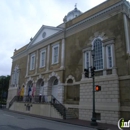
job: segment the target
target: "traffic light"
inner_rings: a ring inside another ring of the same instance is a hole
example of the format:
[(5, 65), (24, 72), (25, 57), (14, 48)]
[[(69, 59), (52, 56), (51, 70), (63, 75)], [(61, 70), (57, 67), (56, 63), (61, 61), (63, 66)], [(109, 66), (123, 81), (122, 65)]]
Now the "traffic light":
[(91, 76), (92, 78), (95, 74), (95, 70), (96, 68), (95, 67), (91, 67)]
[(85, 78), (86, 77), (90, 78), (89, 77), (89, 69), (84, 69)]
[(95, 90), (98, 91), (96, 92), (101, 91), (101, 87), (102, 86), (96, 85)]

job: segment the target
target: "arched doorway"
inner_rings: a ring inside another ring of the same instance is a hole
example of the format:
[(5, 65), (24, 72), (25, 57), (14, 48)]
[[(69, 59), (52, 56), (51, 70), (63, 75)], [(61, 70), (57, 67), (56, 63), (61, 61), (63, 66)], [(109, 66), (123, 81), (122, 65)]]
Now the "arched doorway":
[(44, 87), (43, 89), (44, 83), (43, 79), (39, 79), (36, 84), (36, 95), (41, 95), (39, 94), (43, 95)]
[(31, 96), (32, 95), (32, 91), (33, 83), (34, 82), (30, 81), (27, 83), (26, 94), (27, 96)]
[(48, 84), (49, 85), (48, 89), (49, 87), (48, 91), (48, 95), (52, 95), (53, 96), (57, 99), (59, 99), (59, 95), (57, 94), (59, 94), (59, 90), (58, 81), (57, 77), (53, 76), (54, 77), (51, 77)]

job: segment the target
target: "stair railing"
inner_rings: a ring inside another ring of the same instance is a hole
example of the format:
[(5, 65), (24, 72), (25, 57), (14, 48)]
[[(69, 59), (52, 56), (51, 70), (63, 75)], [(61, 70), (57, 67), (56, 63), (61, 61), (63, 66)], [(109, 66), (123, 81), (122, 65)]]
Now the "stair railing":
[(8, 107), (9, 109), (16, 100), (17, 102), (17, 96), (12, 97), (14, 98), (9, 102), (9, 107)]
[(53, 106), (63, 117), (63, 119), (66, 119), (66, 107), (62, 104), (52, 95), (51, 96), (51, 105), (53, 105)]

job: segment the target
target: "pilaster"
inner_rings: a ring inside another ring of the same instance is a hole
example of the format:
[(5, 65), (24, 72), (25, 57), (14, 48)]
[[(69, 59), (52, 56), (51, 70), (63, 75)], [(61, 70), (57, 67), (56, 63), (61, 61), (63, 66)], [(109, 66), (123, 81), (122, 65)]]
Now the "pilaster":
[(59, 68), (64, 68), (64, 64), (65, 56), (64, 58), (65, 52), (65, 39), (63, 37), (61, 47), (61, 67)]
[(27, 67), (26, 72), (26, 78), (28, 76), (28, 72), (29, 60), (29, 54), (27, 60), (27, 64), (26, 69)]
[(106, 72), (106, 67), (107, 69), (106, 62), (106, 46), (103, 46), (103, 68), (104, 66), (103, 71), (103, 75), (107, 75)]
[(125, 33), (126, 45), (127, 53), (129, 53), (130, 55), (130, 41), (129, 36), (128, 23), (127, 19), (126, 14), (123, 14), (124, 23), (124, 27), (125, 31), (124, 29)]
[(36, 65), (35, 70), (35, 74), (37, 74), (38, 62), (38, 51), (37, 49), (36, 56)]
[(47, 62), (46, 71), (49, 71), (49, 67), (50, 55), (50, 45), (48, 45), (47, 50)]

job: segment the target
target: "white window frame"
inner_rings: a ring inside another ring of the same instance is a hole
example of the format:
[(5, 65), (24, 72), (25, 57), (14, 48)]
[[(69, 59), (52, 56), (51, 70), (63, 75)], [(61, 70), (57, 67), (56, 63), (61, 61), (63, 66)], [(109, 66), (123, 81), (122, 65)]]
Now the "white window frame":
[[(35, 54), (32, 54), (30, 58), (30, 70), (34, 70), (35, 68)], [(33, 62), (32, 59), (34, 56), (34, 64), (31, 62)]]
[[(59, 44), (56, 44), (52, 46), (52, 64), (56, 64), (59, 63)], [(58, 47), (57, 57), (57, 61), (54, 61), (54, 49), (57, 48)]]
[[(45, 67), (46, 61), (46, 50), (44, 49), (45, 50), (41, 50), (40, 55), (40, 68)], [(44, 56), (41, 54), (45, 53), (44, 58), (42, 56)], [(44, 63), (43, 60), (43, 58), (44, 59)], [(42, 65), (42, 63), (43, 63), (43, 64)]]
[[(89, 69), (90, 66), (90, 51), (86, 51), (84, 52), (84, 67), (85, 69)], [(88, 54), (88, 59), (87, 59), (87, 54)], [(88, 66), (87, 66), (87, 62), (88, 62)], [(88, 60), (88, 61), (87, 61)]]
[[(112, 45), (110, 44), (106, 46), (106, 50), (107, 62), (107, 69), (109, 69), (113, 68), (113, 56)], [(109, 65), (109, 60), (108, 47), (112, 48), (111, 49), (110, 52), (111, 50), (110, 54), (111, 52), (111, 58), (112, 66)]]

